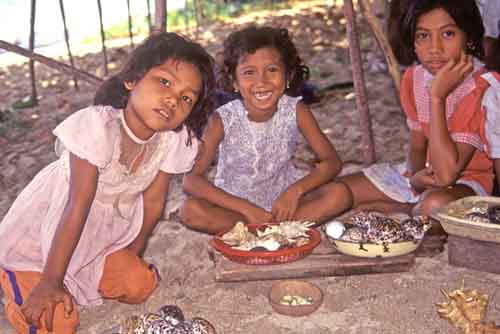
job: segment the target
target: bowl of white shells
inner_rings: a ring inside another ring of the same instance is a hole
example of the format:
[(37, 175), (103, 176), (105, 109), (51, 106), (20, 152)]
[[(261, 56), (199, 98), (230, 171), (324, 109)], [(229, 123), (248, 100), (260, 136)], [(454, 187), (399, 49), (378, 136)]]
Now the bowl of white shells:
[(318, 309), (322, 303), (323, 299), (323, 294), (320, 288), (313, 284), (305, 281), (295, 280), (289, 280), (276, 283), (272, 286), (269, 295), (269, 301), (273, 309), (278, 313), (290, 316), (297, 317), (304, 316), (312, 313)]
[(209, 242), (213, 247), (224, 256), (230, 260), (236, 262), (255, 265), (266, 264), (284, 263), (298, 260), (310, 254), (315, 247), (320, 243), (321, 239), (320, 232), (313, 228), (314, 222), (302, 221), (285, 221), (278, 223), (252, 224), (246, 224), (239, 222), (229, 231), (217, 235)]
[(438, 211), (435, 216), (440, 222), (444, 230), (449, 234), (481, 241), (500, 243), (500, 198), (489, 196), (470, 196), (450, 203)]
[(386, 215), (378, 212), (362, 212), (355, 213), (342, 221), (332, 221), (325, 224), (324, 229), (326, 235), (336, 249), (341, 253), (353, 256), (370, 258), (383, 257), (391, 257), (404, 255), (415, 251), (423, 240), (425, 233), (431, 226), (428, 218), (421, 216), (417, 216), (411, 217), (405, 214)]

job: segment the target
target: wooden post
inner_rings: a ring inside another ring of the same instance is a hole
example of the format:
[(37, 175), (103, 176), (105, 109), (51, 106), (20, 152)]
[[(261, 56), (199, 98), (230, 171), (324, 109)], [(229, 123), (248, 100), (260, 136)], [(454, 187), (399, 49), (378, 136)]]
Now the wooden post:
[(385, 34), (381, 23), (374, 14), (369, 1), (357, 0), (363, 15), (368, 23), (380, 49), (381, 49), (384, 55), (386, 63), (387, 63), (389, 72), (391, 76), (395, 87), (397, 91), (395, 96), (399, 96), (401, 77), (400, 66), (395, 56), (387, 38)]
[[(35, 27), (36, 5), (36, 0), (31, 0), (30, 26), (29, 49), (33, 52), (35, 44)], [(31, 84), (31, 95), (30, 99), (33, 106), (38, 104), (37, 97), (36, 82), (34, 66), (34, 61), (30, 58), (29, 64), (29, 68)]]
[(356, 105), (360, 115), (360, 122), (362, 133), (362, 148), (364, 159), (364, 164), (368, 165), (375, 162), (375, 153), (373, 135), (367, 100), (366, 88), (364, 78), (359, 43), (359, 36), (357, 30), (355, 13), (352, 0), (344, 0), (343, 8), (347, 23), (347, 33), (349, 44), (350, 56), (356, 100)]
[(166, 11), (167, 5), (167, 0), (155, 0), (155, 23), (153, 29), (153, 33), (157, 33), (166, 32), (167, 30), (167, 24), (166, 19), (167, 9)]
[(96, 85), (100, 85), (103, 81), (102, 79), (84, 71), (79, 70), (64, 63), (57, 61), (16, 45), (2, 40), (0, 40), (0, 49), (4, 49), (10, 52), (13, 52), (24, 56), (29, 58), (32, 60), (42, 63), (50, 67), (70, 75), (73, 75), (92, 84)]
[(129, 34), (130, 44), (133, 49), (134, 46), (132, 29), (132, 21), (130, 5), (130, 0), (126, 0), (128, 13), (128, 30)]
[(152, 33), (152, 24), (151, 15), (150, 0), (146, 0), (147, 6), (147, 19), (149, 31), (149, 35), (153, 34)]
[(102, 10), (101, 1), (97, 0), (98, 10), (99, 14), (100, 28), (101, 37), (102, 49), (104, 65), (104, 73), (107, 77), (108, 74), (107, 57), (105, 42), (105, 34), (103, 24)]
[[(74, 60), (71, 52), (69, 40), (69, 33), (67, 27), (65, 13), (64, 7), (63, 0), (59, 0), (64, 29), (65, 40), (67, 48), (68, 55), (70, 62), (71, 66), (74, 67)], [(77, 80), (75, 76), (73, 76), (73, 81), (75, 86), (75, 90), (78, 90), (78, 84)]]

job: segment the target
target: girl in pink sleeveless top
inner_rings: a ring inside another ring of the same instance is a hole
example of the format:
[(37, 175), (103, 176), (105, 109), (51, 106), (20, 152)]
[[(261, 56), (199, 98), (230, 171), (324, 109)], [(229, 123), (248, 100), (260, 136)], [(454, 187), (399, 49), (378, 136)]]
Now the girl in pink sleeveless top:
[(193, 166), (201, 133), (211, 110), (211, 95), (214, 85), (211, 57), (199, 45), (173, 33), (163, 33), (151, 36), (135, 49), (121, 71), (103, 83), (96, 95), (94, 105), (73, 114), (54, 129), (58, 159), (40, 171), (18, 197), (0, 224), (0, 285), (7, 298), (5, 309), (9, 320), (19, 333), (75, 333), (78, 324), (77, 305), (99, 305), (105, 297), (128, 303), (142, 303), (154, 290), (158, 281), (157, 272), (141, 258), (148, 239), (162, 215), (172, 174), (188, 172)]

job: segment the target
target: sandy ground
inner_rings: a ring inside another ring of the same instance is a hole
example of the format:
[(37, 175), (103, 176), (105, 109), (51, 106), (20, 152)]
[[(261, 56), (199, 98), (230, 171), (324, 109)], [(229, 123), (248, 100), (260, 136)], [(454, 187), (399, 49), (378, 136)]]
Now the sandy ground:
[[(91, 309), (81, 308), (81, 327), (79, 333), (98, 334), (107, 331), (128, 316), (154, 311), (164, 304), (177, 304), (188, 318), (200, 316), (209, 320), (221, 334), (238, 333), (269, 333), (402, 334), (459, 333), (436, 315), (435, 303), (445, 300), (439, 289), (451, 290), (459, 287), (463, 279), (467, 288), (475, 288), (491, 296), (487, 316), (490, 321), (500, 320), (500, 306), (496, 293), (500, 283), (500, 276), (452, 266), (448, 264), (447, 250), (431, 258), (418, 258), (410, 271), (404, 273), (315, 278), (310, 280), (322, 289), (325, 297), (322, 306), (314, 313), (304, 318), (292, 318), (276, 314), (268, 303), (267, 296), (273, 281), (263, 281), (239, 283), (219, 283), (214, 281), (214, 264), (208, 256), (208, 236), (188, 230), (178, 223), (175, 212), (183, 200), (179, 178), (175, 178), (164, 219), (155, 231), (145, 255), (145, 259), (157, 265), (163, 278), (159, 287), (148, 301), (141, 305), (126, 305), (111, 301)], [(39, 95), (43, 96), (38, 107), (5, 114), (5, 110), (16, 100), (30, 93), (26, 65), (0, 67), (0, 109), (7, 117), (0, 125), (0, 144), (2, 148), (0, 163), (0, 219), (17, 195), (38, 170), (54, 159), (52, 128), (69, 114), (91, 102), (93, 87), (81, 82), (78, 93), (68, 86), (69, 78), (41, 65), (37, 66)], [(312, 69), (312, 82), (322, 87), (331, 83), (351, 80), (345, 38), (345, 26), (341, 24), (341, 13), (338, 8), (327, 13), (322, 1), (303, 2), (293, 10), (261, 14), (234, 22), (235, 26), (246, 20), (293, 27), (299, 48)], [(376, 47), (361, 20), (362, 37), (361, 45), (366, 63), (366, 79), (378, 161), (398, 162), (403, 160), (406, 146), (407, 129), (388, 74), (378, 70)], [(362, 164), (361, 133), (352, 89), (326, 91), (321, 101), (311, 106), (322, 128), (334, 144), (346, 164), (343, 174), (358, 170)], [(198, 36), (211, 52), (217, 51), (217, 39), (235, 27), (214, 25)], [(80, 68), (101, 75), (100, 54), (87, 54), (78, 57), (77, 63)], [(128, 46), (110, 50), (112, 62), (119, 62), (128, 51)], [(12, 329), (0, 312), (0, 333), (13, 333)], [(298, 156), (303, 158), (312, 157), (306, 144), (301, 142)]]

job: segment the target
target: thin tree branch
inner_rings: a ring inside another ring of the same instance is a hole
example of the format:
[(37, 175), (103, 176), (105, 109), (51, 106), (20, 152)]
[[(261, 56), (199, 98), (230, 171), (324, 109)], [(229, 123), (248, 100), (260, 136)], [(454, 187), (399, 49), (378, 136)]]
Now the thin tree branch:
[(32, 60), (37, 61), (57, 70), (76, 77), (80, 79), (90, 83), (94, 85), (100, 85), (104, 80), (89, 73), (75, 68), (66, 64), (44, 56), (33, 52), (29, 50), (7, 42), (0, 39), (0, 48), (5, 50), (19, 54), (28, 58)]

